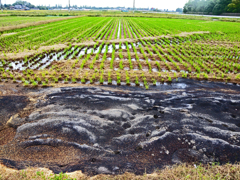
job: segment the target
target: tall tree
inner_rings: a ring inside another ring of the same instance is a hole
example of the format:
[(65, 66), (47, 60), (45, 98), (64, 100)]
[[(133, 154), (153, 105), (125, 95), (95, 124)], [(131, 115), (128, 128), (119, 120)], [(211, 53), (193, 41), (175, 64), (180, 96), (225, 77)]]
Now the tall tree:
[(234, 13), (240, 13), (240, 0), (232, 0), (232, 2), (228, 5), (229, 9), (232, 9), (230, 10)]
[(237, 12), (239, 8), (239, 2), (240, 0), (190, 0), (185, 4), (183, 12), (186, 13), (199, 12), (203, 12), (209, 14), (211, 13), (216, 14), (220, 14), (228, 12), (232, 12), (234, 8)]
[(183, 9), (182, 8), (178, 8), (177, 7), (176, 12), (183, 12)]

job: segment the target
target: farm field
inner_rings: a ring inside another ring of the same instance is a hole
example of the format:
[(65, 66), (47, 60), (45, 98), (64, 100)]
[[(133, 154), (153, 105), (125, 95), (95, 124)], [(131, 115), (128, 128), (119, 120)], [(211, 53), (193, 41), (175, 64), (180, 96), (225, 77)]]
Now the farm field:
[(33, 26), (44, 24), (48, 24), (48, 23), (60, 21), (74, 18), (76, 18), (72, 16), (68, 17), (52, 16), (46, 16), (34, 17), (32, 16), (28, 17), (22, 16), (18, 16), (2, 15), (2, 17), (0, 13), (0, 33), (11, 30), (16, 29), (24, 28), (28, 27)]
[(18, 25), (23, 24), (34, 22), (50, 20), (55, 19), (62, 18), (58, 16), (54, 17), (32, 17), (16, 16), (18, 17), (14, 16), (5, 16), (1, 17), (0, 15), (0, 28), (8, 26), (14, 26)]
[[(7, 26), (0, 28), (0, 179), (44, 179), (48, 178), (64, 179), (66, 174), (77, 179), (156, 179), (220, 179), (239, 179), (240, 143), (240, 23), (205, 17), (201, 19), (175, 19), (171, 16), (165, 18), (143, 17), (135, 17), (137, 13), (116, 14), (107, 12), (97, 15), (98, 12), (87, 12), (80, 17), (71, 13), (72, 17), (58, 18), (39, 22), (45, 12), (39, 11), (39, 17), (35, 17), (37, 22), (23, 23), (15, 26)], [(16, 17), (2, 15), (6, 19), (29, 18), (33, 17)], [(38, 12), (27, 11), (25, 15)], [(188, 15), (183, 18), (193, 18)]]
[(16, 11), (9, 10), (5, 10), (2, 12), (1, 10), (0, 15), (1, 16), (16, 16), (35, 17), (56, 16), (61, 16), (59, 17), (66, 16), (80, 16), (101, 17), (135, 17), (156, 18), (163, 18), (178, 19), (182, 19), (203, 20), (216, 20), (230, 22), (240, 22), (240, 18), (223, 17), (219, 16), (215, 17), (205, 16), (198, 16), (189, 14), (185, 15), (180, 14), (176, 13), (177, 14), (169, 13), (165, 13), (167, 12), (161, 13), (141, 12), (137, 11), (134, 13), (129, 12), (113, 11), (101, 11), (97, 10), (85, 11), (73, 11), (51, 10), (42, 10), (40, 11), (36, 10), (24, 11), (20, 11), (14, 10)]
[(192, 20), (181, 19), (113, 17), (80, 17), (78, 18), (70, 19), (46, 24), (1, 32), (0, 41), (0, 53), (1, 81), (6, 82), (16, 82), (21, 83), (25, 86), (57, 86), (60, 84), (109, 84), (139, 86), (144, 86), (147, 90), (150, 85), (159, 85), (166, 82), (171, 82), (179, 77), (206, 80), (239, 83), (240, 79), (240, 59), (239, 55), (240, 41), (240, 24), (231, 22)]

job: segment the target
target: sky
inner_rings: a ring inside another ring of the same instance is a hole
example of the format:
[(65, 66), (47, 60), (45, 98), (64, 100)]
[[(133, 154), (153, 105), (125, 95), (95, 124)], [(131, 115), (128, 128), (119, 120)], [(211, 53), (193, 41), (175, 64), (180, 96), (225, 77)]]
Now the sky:
[[(135, 0), (136, 7), (149, 8), (167, 9), (172, 10), (176, 10), (179, 6), (181, 9), (188, 0)], [(133, 0), (83, 0), (70, 0), (71, 4), (73, 5), (84, 6), (82, 5), (101, 7), (107, 7), (105, 6), (114, 7), (121, 6), (121, 7), (125, 6), (126, 7), (132, 7), (133, 5)], [(68, 0), (24, 0), (26, 1), (32, 3), (30, 4), (39, 5), (51, 5), (62, 4), (60, 5), (65, 6), (68, 4)], [(2, 4), (11, 4), (15, 2), (17, 0), (2, 0)]]

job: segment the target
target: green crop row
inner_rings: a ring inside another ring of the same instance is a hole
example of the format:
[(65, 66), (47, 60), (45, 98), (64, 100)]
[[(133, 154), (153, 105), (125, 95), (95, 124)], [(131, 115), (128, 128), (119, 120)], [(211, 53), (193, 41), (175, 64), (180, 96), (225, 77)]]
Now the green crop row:
[[(79, 18), (71, 19), (37, 26), (33, 26), (20, 29), (6, 31), (0, 38), (0, 80), (6, 82), (10, 80), (14, 82), (20, 82), (26, 85), (32, 84), (32, 86), (42, 85), (47, 86), (53, 83), (87, 83), (88, 80), (91, 83), (97, 82), (101, 84), (108, 83), (124, 84), (129, 85), (133, 83), (137, 86), (141, 84), (148, 89), (150, 83), (155, 85), (160, 82), (169, 82), (178, 77), (211, 80), (215, 80), (239, 83), (240, 77), (240, 28), (238, 23), (174, 19), (107, 17), (81, 17)], [(49, 50), (37, 52), (33, 55), (21, 56), (21, 51), (26, 52), (29, 50), (37, 50), (42, 46), (58, 45), (59, 44), (65, 44), (65, 48), (52, 48)], [(12, 54), (7, 54), (12, 51), (16, 56), (16, 58), (11, 58)], [(196, 33), (195, 31), (205, 31)]]

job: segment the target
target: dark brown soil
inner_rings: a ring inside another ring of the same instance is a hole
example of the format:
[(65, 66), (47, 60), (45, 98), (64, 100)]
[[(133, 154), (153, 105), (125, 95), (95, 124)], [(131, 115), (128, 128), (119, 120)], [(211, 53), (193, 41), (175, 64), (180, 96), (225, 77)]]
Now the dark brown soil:
[[(0, 112), (2, 127), (0, 134), (0, 147), (1, 153), (0, 162), (9, 167), (23, 169), (29, 166), (44, 167), (49, 168), (55, 172), (72, 172), (76, 170), (81, 170), (89, 175), (102, 174), (121, 174), (125, 172), (131, 172), (136, 174), (151, 173), (156, 169), (182, 162), (195, 163), (203, 163), (218, 162), (222, 164), (230, 162), (234, 163), (239, 161), (240, 143), (240, 89), (238, 85), (208, 82), (203, 82), (185, 79), (180, 80), (171, 84), (163, 84), (159, 86), (150, 86), (149, 92), (140, 87), (120, 86), (83, 86), (64, 88), (28, 89), (24, 92), (20, 87), (15, 87), (19, 92), (18, 96), (6, 93), (0, 97)], [(1, 87), (7, 91), (9, 85)]]

